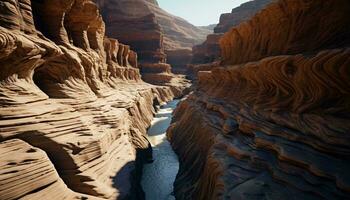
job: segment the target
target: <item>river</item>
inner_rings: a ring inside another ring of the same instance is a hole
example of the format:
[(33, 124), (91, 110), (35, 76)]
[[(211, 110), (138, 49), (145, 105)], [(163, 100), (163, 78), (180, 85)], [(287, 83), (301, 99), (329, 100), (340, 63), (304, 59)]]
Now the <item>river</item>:
[(152, 145), (153, 149), (153, 155), (154, 161), (153, 163), (144, 165), (142, 179), (141, 183), (146, 195), (146, 200), (172, 200), (176, 198), (172, 195), (173, 191), (173, 184), (175, 180), (177, 173), (179, 169), (179, 164), (177, 156), (172, 149), (170, 144), (166, 138), (166, 131), (169, 126), (171, 122), (173, 111), (178, 104), (179, 100), (174, 100), (163, 106), (159, 109), (148, 131), (148, 138)]

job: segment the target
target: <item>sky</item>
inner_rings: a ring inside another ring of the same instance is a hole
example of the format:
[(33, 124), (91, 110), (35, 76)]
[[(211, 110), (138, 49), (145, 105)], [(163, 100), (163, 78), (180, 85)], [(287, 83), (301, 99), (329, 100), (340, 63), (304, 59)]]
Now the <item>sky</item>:
[(183, 18), (193, 24), (197, 26), (206, 26), (212, 24), (218, 24), (221, 13), (226, 13), (231, 12), (232, 9), (249, 0), (158, 0), (160, 7), (172, 14)]

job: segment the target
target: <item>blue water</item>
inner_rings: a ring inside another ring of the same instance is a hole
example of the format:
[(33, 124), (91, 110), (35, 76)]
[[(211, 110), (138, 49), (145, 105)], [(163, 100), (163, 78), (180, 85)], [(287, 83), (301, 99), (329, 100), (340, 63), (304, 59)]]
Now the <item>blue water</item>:
[(173, 200), (176, 198), (172, 195), (173, 191), (173, 184), (175, 180), (177, 173), (179, 169), (179, 164), (177, 156), (172, 149), (170, 144), (166, 138), (166, 131), (169, 126), (171, 122), (173, 110), (174, 110), (179, 101), (180, 100), (174, 100), (163, 106), (160, 109), (157, 113), (153, 121), (151, 126), (148, 131), (148, 138), (152, 145), (153, 149), (153, 154), (154, 162), (150, 164), (145, 164), (143, 171), (143, 175), (141, 183), (146, 195), (146, 200)]

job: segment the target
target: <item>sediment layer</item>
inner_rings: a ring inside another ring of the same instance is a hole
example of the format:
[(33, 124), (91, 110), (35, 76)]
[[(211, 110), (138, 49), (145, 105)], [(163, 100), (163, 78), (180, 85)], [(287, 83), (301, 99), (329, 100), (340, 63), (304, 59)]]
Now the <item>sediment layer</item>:
[(137, 180), (141, 176), (138, 172), (142, 164), (150, 159), (149, 143), (145, 137), (146, 129), (150, 124), (153, 117), (155, 105), (172, 99), (174, 94), (169, 87), (149, 85), (141, 80), (137, 62), (137, 54), (127, 45), (121, 44), (115, 39), (105, 37), (105, 26), (96, 4), (89, 0), (70, 1), (56, 0), (52, 1), (26, 0), (6, 1), (0, 4), (0, 71), (0, 138), (3, 164), (0, 173), (0, 191), (1, 199), (46, 199), (50, 198), (63, 199), (114, 199), (119, 198), (142, 199), (143, 195)]
[(349, 81), (350, 50), (347, 44), (350, 34), (344, 28), (349, 26), (350, 2), (343, 0), (331, 1), (280, 0), (256, 15), (251, 21), (242, 24), (225, 34), (221, 42), (223, 61), (221, 66), (217, 66), (209, 71), (199, 71), (198, 76), (198, 83), (192, 94), (182, 101), (176, 110), (172, 125), (168, 130), (168, 137), (179, 157), (180, 169), (175, 184), (175, 195), (179, 199), (346, 199), (350, 197), (350, 175), (347, 169), (350, 167), (350, 139), (348, 135), (350, 128), (350, 89)]

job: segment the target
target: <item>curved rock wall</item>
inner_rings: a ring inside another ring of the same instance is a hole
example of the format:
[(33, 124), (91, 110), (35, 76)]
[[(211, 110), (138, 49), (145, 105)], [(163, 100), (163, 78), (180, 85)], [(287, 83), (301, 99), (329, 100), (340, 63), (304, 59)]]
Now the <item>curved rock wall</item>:
[(45, 199), (49, 198), (60, 199), (65, 199), (69, 200), (74, 199), (92, 199), (94, 200), (103, 199), (74, 192), (68, 188), (61, 179), (44, 151), (34, 147), (18, 139), (12, 139), (0, 143), (1, 156), (0, 159), (1, 163), (0, 170), (1, 170), (0, 179), (3, 183), (0, 188), (0, 199)]
[[(217, 67), (209, 71), (203, 71), (198, 74), (198, 85), (193, 93), (181, 102), (175, 113), (172, 125), (168, 130), (168, 136), (180, 159), (180, 169), (175, 184), (175, 194), (178, 199), (348, 199), (350, 195), (350, 176), (349, 172), (350, 140), (348, 133), (350, 129), (350, 93), (349, 86), (350, 49), (347, 42), (350, 36), (345, 27), (349, 27), (349, 2), (345, 0), (328, 1), (290, 0), (282, 0), (268, 7), (250, 21), (241, 25), (227, 33), (221, 41), (225, 66)], [(282, 43), (287, 35), (293, 43)]]
[(90, 0), (25, 0), (13, 1), (7, 0), (0, 3), (0, 145), (1, 156), (0, 179), (0, 199), (76, 199), (114, 199), (119, 198), (142, 199), (143, 195), (138, 181), (142, 164), (150, 158), (149, 143), (144, 135), (153, 117), (155, 104), (172, 99), (174, 95), (170, 88), (150, 85), (141, 81), (137, 61), (137, 54), (130, 50), (129, 46), (121, 44), (116, 40), (105, 37), (104, 23), (96, 5)]
[[(191, 63), (195, 65), (200, 65), (220, 61), (221, 57), (221, 50), (219, 42), (224, 33), (244, 22), (248, 20), (263, 9), (270, 3), (274, 2), (274, 0), (253, 0), (242, 4), (236, 8), (232, 9), (232, 13), (225, 13), (220, 16), (219, 22), (214, 29), (214, 33), (208, 35), (206, 41), (199, 45), (197, 45), (192, 48), (193, 52), (193, 57)], [(189, 69), (189, 70), (190, 76), (194, 72)], [(200, 68), (202, 66), (193, 66)]]
[(108, 36), (117, 38), (124, 43), (129, 45), (138, 52), (139, 60), (139, 66), (143, 80), (149, 83), (157, 85), (163, 85), (170, 86), (176, 95), (180, 95), (185, 88), (189, 87), (189, 83), (183, 77), (172, 74), (171, 69), (171, 65), (167, 63), (167, 56), (165, 52), (165, 38), (170, 36), (163, 29), (160, 19), (166, 18), (166, 20), (170, 20), (173, 18), (167, 15), (164, 18), (165, 12), (158, 6), (157, 1), (133, 0), (113, 0), (103, 1), (97, 0), (98, 4), (102, 11), (103, 16), (106, 21), (106, 28)]
[(275, 2), (278, 0), (253, 0), (242, 4), (241, 5), (237, 7), (232, 9), (231, 13), (225, 13), (220, 16), (219, 22), (214, 29), (214, 33), (223, 33), (228, 32), (231, 28), (236, 26), (250, 19), (251, 18), (263, 9), (268, 5), (273, 2)]
[[(153, 15), (155, 18), (156, 22), (161, 28), (164, 35), (164, 45), (166, 50), (174, 50), (179, 49), (190, 48), (194, 45), (200, 43), (204, 41), (207, 34), (209, 34), (209, 31), (203, 28), (197, 27), (191, 24), (185, 20), (179, 17), (173, 15), (167, 12), (161, 8), (156, 0), (96, 0), (103, 12), (107, 25), (107, 30), (108, 34), (118, 34), (119, 30), (118, 32), (116, 25), (120, 23), (119, 19), (129, 19), (133, 18), (142, 21), (142, 18), (146, 16)], [(144, 26), (145, 30), (153, 28), (154, 27)]]
[(232, 29), (223, 36), (220, 42), (223, 64), (238, 64), (250, 61), (256, 61), (268, 56), (303, 53), (313, 53), (325, 49), (349, 46), (350, 41), (349, 37), (350, 31), (347, 25), (350, 23), (348, 15), (350, 11), (349, 2), (341, 0), (331, 1), (311, 1), (305, 0), (303, 1), (281, 1), (274, 3), (247, 22), (241, 24), (237, 27)]

